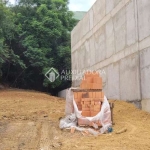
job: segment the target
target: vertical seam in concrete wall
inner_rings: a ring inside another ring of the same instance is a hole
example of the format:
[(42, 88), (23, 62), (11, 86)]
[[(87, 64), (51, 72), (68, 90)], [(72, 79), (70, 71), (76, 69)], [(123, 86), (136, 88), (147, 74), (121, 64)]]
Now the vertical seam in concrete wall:
[[(91, 31), (90, 22), (90, 11), (86, 12), (88, 13), (89, 23), (89, 31), (84, 35), (89, 34), (87, 33)], [(86, 40), (87, 42), (87, 39)]]
[(114, 17), (112, 17), (113, 26), (114, 38), (114, 44), (115, 50), (113, 56), (116, 52), (116, 40), (115, 42), (116, 36), (114, 26)]
[(137, 35), (135, 36), (137, 36), (138, 46), (138, 50), (139, 64), (139, 82), (140, 86), (139, 84), (140, 88), (140, 98), (142, 101), (142, 89), (141, 76), (141, 69), (140, 71), (141, 65), (140, 55), (139, 44), (139, 23), (138, 22), (139, 18), (138, 9), (138, 5), (137, 0), (135, 0), (135, 15), (137, 16), (135, 16), (137, 28), (137, 32), (136, 30)]

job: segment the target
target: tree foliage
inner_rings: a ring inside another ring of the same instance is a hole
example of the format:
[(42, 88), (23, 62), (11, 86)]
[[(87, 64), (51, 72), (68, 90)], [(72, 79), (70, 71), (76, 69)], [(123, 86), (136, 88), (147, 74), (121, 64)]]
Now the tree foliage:
[(15, 28), (14, 21), (14, 14), (4, 5), (6, 4), (1, 1), (0, 2), (0, 79), (3, 73), (1, 69), (3, 64), (5, 63), (17, 65), (21, 67), (21, 68), (25, 68), (25, 65), (17, 54), (16, 56), (15, 54), (11, 47), (11, 42), (14, 37), (14, 32)]
[(68, 10), (68, 0), (19, 0), (17, 5), (9, 7), (4, 4), (0, 2), (0, 56), (0, 66), (3, 74), (2, 79), (3, 82), (7, 82), (13, 86), (23, 88), (29, 88), (39, 90), (43, 90), (47, 89), (57, 91), (70, 86), (71, 81), (62, 81), (59, 79), (52, 83), (45, 77), (45, 73), (52, 67), (56, 69), (59, 73), (63, 70), (71, 70), (70, 32), (77, 22), (72, 17), (73, 13)]

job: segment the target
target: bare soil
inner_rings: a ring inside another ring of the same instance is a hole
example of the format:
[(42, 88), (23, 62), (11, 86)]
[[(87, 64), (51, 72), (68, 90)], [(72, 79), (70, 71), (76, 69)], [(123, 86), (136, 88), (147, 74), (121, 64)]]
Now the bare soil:
[[(59, 121), (60, 117), (64, 117), (65, 100), (60, 98), (54, 97), (47, 94), (36, 92), (27, 91), (19, 90), (2, 90), (0, 93), (0, 150), (150, 150), (150, 114), (146, 112), (137, 109), (131, 104), (121, 101), (113, 101), (115, 105), (114, 112), (114, 120), (115, 124), (113, 127), (113, 133), (101, 135), (96, 137), (92, 135), (85, 136), (76, 130), (74, 134), (70, 134), (70, 130), (59, 130)], [(116, 134), (118, 131), (126, 129), (126, 132)]]

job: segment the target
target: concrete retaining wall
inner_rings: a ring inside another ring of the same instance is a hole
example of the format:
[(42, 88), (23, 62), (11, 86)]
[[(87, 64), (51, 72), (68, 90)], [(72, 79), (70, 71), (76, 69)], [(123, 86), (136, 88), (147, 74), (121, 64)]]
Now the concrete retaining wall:
[[(104, 70), (106, 74), (102, 74), (103, 82), (103, 88), (106, 94), (109, 99), (117, 99), (126, 100), (132, 102), (137, 103), (138, 107), (141, 107), (145, 110), (150, 112), (150, 0), (97, 0), (93, 6), (81, 21), (77, 25), (73, 30), (71, 34), (72, 58), (72, 69), (81, 71), (86, 70)], [(73, 80), (73, 86), (79, 86), (81, 80)], [(72, 77), (75, 78), (76, 74)]]

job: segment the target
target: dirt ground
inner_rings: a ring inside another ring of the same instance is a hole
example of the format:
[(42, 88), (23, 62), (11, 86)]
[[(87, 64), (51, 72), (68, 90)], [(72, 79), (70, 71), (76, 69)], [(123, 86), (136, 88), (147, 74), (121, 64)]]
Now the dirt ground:
[[(85, 136), (77, 131), (72, 135), (69, 130), (59, 130), (59, 118), (64, 116), (65, 101), (63, 99), (51, 96), (43, 93), (26, 91), (18, 90), (2, 90), (0, 93), (0, 150), (150, 150), (150, 114), (146, 112), (137, 109), (131, 104), (121, 101), (114, 101), (115, 106), (114, 111), (114, 120), (115, 124), (113, 127), (113, 131), (111, 134), (107, 134), (101, 135), (96, 137), (92, 135)], [(127, 129), (127, 131), (120, 134), (115, 133), (122, 129)]]

